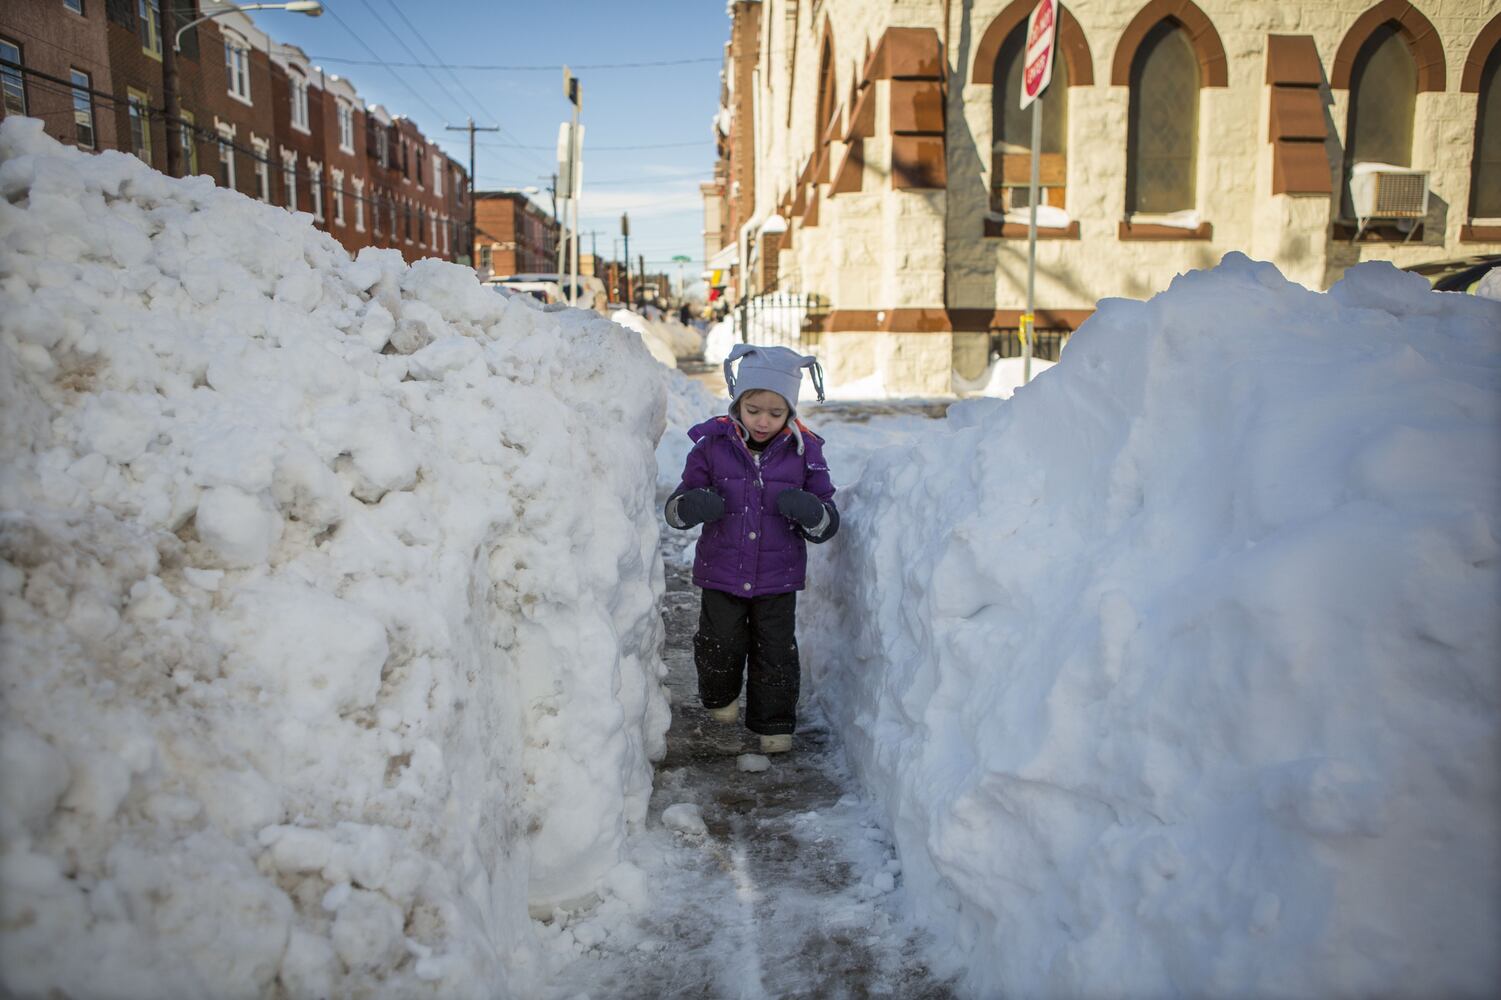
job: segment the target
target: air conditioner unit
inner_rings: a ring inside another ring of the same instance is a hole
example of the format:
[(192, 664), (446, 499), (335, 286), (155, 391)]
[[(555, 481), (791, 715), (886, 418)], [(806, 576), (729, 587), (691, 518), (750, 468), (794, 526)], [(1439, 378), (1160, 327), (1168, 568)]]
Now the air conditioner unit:
[(1407, 229), (1409, 239), (1416, 230), (1416, 223), (1427, 216), (1429, 191), (1427, 171), (1379, 163), (1360, 162), (1354, 165), (1350, 182), (1351, 195), (1358, 226), (1355, 236), (1357, 240), (1372, 219), (1396, 220), (1400, 228)]

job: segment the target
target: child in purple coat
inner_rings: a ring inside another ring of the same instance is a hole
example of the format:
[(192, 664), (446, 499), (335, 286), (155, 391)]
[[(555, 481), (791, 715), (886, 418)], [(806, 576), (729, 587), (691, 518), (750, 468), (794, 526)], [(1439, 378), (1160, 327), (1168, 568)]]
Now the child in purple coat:
[(840, 517), (833, 501), (834, 490), (822, 452), (822, 439), (796, 420), (796, 407), (803, 368), (810, 368), (819, 401), (823, 400), (822, 373), (817, 361), (786, 348), (739, 344), (725, 361), (725, 377), (731, 397), (729, 412), (689, 429), (695, 444), (686, 461), (681, 483), (666, 502), (665, 519), (676, 529), (705, 525), (697, 544), (693, 580), (702, 589), (701, 622), (693, 641), (701, 701), (716, 721), (735, 722), (744, 678), (747, 728), (758, 734), (764, 753), (790, 751), (800, 682), (800, 666), (795, 634), (796, 592), (805, 586), (806, 542), (824, 543), (836, 533)]

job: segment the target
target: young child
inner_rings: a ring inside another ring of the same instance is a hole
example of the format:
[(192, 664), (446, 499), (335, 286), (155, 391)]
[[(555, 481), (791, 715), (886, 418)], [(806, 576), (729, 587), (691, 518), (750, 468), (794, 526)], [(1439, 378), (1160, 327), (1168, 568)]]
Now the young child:
[(736, 345), (725, 362), (725, 376), (731, 399), (729, 412), (693, 427), (689, 432), (695, 444), (686, 461), (681, 483), (666, 503), (665, 518), (676, 529), (705, 525), (697, 544), (693, 580), (702, 590), (701, 620), (693, 642), (701, 701), (715, 721), (734, 722), (744, 676), (747, 728), (758, 734), (764, 754), (790, 751), (800, 682), (800, 666), (795, 635), (796, 592), (805, 586), (806, 542), (825, 542), (835, 534), (839, 522), (830, 476), (822, 454), (822, 439), (796, 420), (796, 409), (803, 368), (810, 368), (819, 401), (823, 400), (822, 371), (817, 361), (784, 347)]

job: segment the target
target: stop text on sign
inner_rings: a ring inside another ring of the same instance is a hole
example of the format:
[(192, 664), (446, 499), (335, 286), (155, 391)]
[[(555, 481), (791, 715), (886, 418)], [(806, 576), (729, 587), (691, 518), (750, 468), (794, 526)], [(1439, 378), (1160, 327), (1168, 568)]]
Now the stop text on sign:
[(1056, 31), (1059, 5), (1056, 0), (1040, 0), (1028, 18), (1023, 70), (1022, 91), (1020, 98), (1020, 107), (1024, 109), (1042, 94), (1050, 82), (1055, 51)]

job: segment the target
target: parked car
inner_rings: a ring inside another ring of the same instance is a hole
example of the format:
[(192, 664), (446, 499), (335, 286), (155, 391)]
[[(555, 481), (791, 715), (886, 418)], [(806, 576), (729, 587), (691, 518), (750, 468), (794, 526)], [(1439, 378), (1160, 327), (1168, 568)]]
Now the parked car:
[(499, 279), (489, 279), (484, 283), (488, 286), (506, 290), (510, 292), (527, 294), (545, 304), (553, 304), (566, 301), (563, 295), (562, 290), (556, 282), (540, 280), (522, 280), (512, 277)]
[[(608, 293), (602, 280), (596, 276), (578, 275), (578, 291), (573, 303), (576, 307), (593, 309), (607, 315)], [(504, 284), (538, 282), (553, 284), (559, 291), (559, 301), (569, 302), (568, 290), (571, 284), (571, 275), (552, 273), (524, 273), (489, 279), (491, 283), (500, 283)]]
[(1470, 292), (1492, 270), (1501, 265), (1501, 254), (1483, 254), (1447, 260), (1427, 262), (1408, 266), (1404, 269), (1428, 278), (1434, 289), (1440, 291)]

